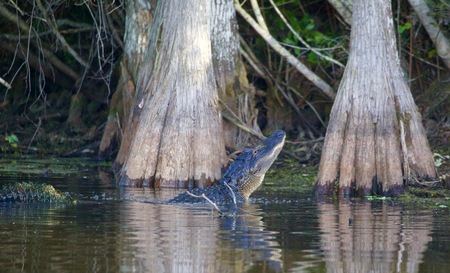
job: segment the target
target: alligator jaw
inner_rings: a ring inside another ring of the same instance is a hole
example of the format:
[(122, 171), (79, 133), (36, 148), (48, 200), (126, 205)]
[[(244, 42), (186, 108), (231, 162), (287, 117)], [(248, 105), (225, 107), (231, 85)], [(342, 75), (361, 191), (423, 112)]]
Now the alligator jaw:
[(254, 148), (250, 157), (247, 161), (248, 166), (246, 166), (248, 173), (241, 180), (237, 182), (237, 186), (242, 196), (247, 200), (252, 193), (261, 185), (264, 178), (265, 174), (270, 167), (276, 159), (282, 148), (284, 144), (286, 135), (284, 131), (280, 130), (277, 130), (269, 137), (264, 140), (261, 144)]

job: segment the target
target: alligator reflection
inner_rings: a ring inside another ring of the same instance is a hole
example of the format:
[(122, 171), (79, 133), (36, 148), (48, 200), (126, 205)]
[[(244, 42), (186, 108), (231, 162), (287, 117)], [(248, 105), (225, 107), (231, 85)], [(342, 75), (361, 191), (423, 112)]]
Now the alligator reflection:
[(394, 206), (384, 203), (374, 203), (370, 202), (356, 203), (342, 201), (337, 204), (330, 204), (322, 203), (318, 205), (319, 211), (319, 226), (322, 233), (322, 246), (327, 266), (327, 272), (418, 272), (420, 264), (423, 258), (423, 254), (427, 247), (427, 243), (431, 241), (430, 232), (432, 221), (432, 214), (428, 211), (415, 211), (414, 215), (403, 214), (401, 206)]
[(220, 225), (222, 252), (226, 249), (233, 251), (241, 251), (240, 259), (251, 261), (258, 261), (263, 263), (267, 268), (258, 267), (254, 272), (278, 272), (282, 270), (282, 257), (280, 247), (276, 239), (276, 232), (271, 232), (266, 230), (265, 224), (262, 220), (259, 206), (252, 204), (241, 204), (239, 208), (241, 214), (229, 217), (225, 216), (220, 218)]
[[(154, 272), (244, 272), (248, 271), (259, 272), (278, 272), (282, 270), (281, 251), (273, 233), (266, 231), (257, 205), (246, 204), (241, 208), (246, 211), (235, 217), (218, 217), (217, 213), (206, 206), (156, 205), (133, 202), (127, 204), (129, 211), (123, 214), (122, 222), (127, 224), (134, 234), (134, 240), (139, 243), (139, 247), (135, 249), (133, 257), (127, 261), (122, 260), (122, 266), (128, 266), (132, 267), (139, 263), (143, 267), (137, 271)], [(150, 226), (142, 226), (142, 222), (155, 224)], [(132, 257), (124, 253), (123, 257)], [(145, 215), (141, 212), (145, 210)]]

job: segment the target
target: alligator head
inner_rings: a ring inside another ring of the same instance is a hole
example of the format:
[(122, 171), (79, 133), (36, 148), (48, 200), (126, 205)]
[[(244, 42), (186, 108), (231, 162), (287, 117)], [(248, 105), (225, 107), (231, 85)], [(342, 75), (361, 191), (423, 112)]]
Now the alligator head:
[(268, 169), (270, 168), (280, 152), (284, 144), (286, 133), (281, 130), (276, 130), (271, 136), (267, 138), (258, 146), (252, 149), (245, 149), (244, 151), (236, 160), (225, 174), (223, 178), (228, 178), (228, 181), (232, 186), (237, 187), (242, 196), (246, 199), (260, 186)]

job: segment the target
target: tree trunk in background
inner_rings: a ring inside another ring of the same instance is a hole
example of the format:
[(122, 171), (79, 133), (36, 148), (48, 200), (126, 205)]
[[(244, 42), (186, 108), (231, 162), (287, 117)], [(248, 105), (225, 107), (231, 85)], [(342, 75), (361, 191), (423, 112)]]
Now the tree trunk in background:
[(339, 175), (338, 189), (340, 194), (348, 194), (355, 191), (361, 195), (375, 193), (396, 195), (402, 191), (405, 182), (434, 178), (436, 177), (433, 159), (421, 121), (421, 117), (413, 100), (412, 96), (400, 70), (396, 47), (390, 0), (371, 1), (355, 0), (353, 8), (353, 18), (351, 36), (350, 55), (335, 103), (332, 110), (321, 159), (316, 187), (318, 193), (333, 192), (335, 182)]
[(220, 178), (221, 170), (226, 158), (218, 100), (218, 95), (214, 77), (211, 52), (210, 22), (212, 13), (210, 1), (186, 1), (166, 0), (158, 2), (150, 31), (150, 44), (136, 87), (137, 92), (135, 109), (142, 109), (139, 114), (134, 113), (133, 118), (140, 117), (136, 122), (129, 151), (120, 173), (119, 184), (131, 186), (187, 186), (186, 182), (197, 182), (199, 186)]
[(349, 25), (351, 25), (352, 21), (352, 10), (353, 0), (328, 0), (328, 3), (333, 6), (342, 18), (345, 23)]
[[(426, 0), (407, 0), (417, 15), (419, 19), (421, 24), (426, 30), (431, 40), (435, 46), (437, 51), (437, 55), (441, 58), (445, 66), (450, 70), (450, 41), (445, 35), (441, 28), (440, 24), (433, 18), (432, 13), (428, 5)], [(347, 24), (351, 25), (352, 8), (352, 4), (353, 0), (327, 0), (336, 10), (342, 17)]]
[[(441, 58), (445, 66), (450, 70), (450, 40), (445, 36), (444, 32), (440, 29), (440, 25), (431, 15), (431, 11), (428, 6), (427, 1), (423, 0), (408, 0), (414, 10), (419, 18), (421, 23), (426, 30), (430, 38), (435, 46), (437, 51), (437, 55)], [(447, 2), (447, 8), (449, 5)]]
[[(130, 122), (127, 122), (131, 111), (135, 94), (135, 86), (137, 81), (138, 75), (147, 47), (149, 40), (148, 32), (153, 16), (152, 12), (156, 4), (156, 0), (126, 0), (126, 20), (124, 40), (124, 53), (121, 62), (121, 74), (117, 88), (111, 99), (109, 114), (99, 149), (99, 157), (104, 158), (109, 154), (116, 139), (121, 137), (121, 129), (130, 130)], [(126, 137), (122, 139), (122, 149), (116, 159), (117, 163), (121, 164), (125, 161), (126, 151), (128, 151), (130, 138)]]
[[(238, 29), (233, 1), (221, 0), (211, 0), (212, 4), (212, 16), (211, 25), (212, 51), (214, 71), (220, 99), (222, 103), (222, 112), (225, 117), (224, 126), (225, 145), (233, 150), (245, 147), (248, 143), (249, 134), (240, 129), (232, 123), (241, 122), (248, 127), (260, 133), (259, 127), (256, 122), (257, 114), (254, 101), (254, 94), (248, 83), (246, 72), (240, 54), (240, 47)], [(228, 121), (233, 119), (233, 122)]]

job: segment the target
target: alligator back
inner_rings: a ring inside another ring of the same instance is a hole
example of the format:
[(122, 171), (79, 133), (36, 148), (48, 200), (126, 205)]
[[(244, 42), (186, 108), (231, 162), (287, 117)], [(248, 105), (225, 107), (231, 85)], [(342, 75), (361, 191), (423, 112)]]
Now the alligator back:
[(239, 182), (247, 176), (248, 176), (250, 169), (249, 163), (254, 149), (247, 148), (233, 161), (225, 172), (223, 178), (219, 181), (222, 183), (226, 183), (234, 187), (238, 187)]
[(245, 201), (245, 200), (239, 192), (238, 189), (232, 186), (228, 186), (223, 183), (213, 186), (202, 188), (196, 188), (181, 194), (172, 199), (167, 202), (170, 203), (187, 203), (191, 204), (200, 203), (205, 203), (209, 202), (201, 195), (203, 195), (216, 204), (233, 204), (235, 199), (237, 203), (241, 203)]
[(52, 186), (48, 184), (27, 182), (20, 182), (18, 183), (11, 183), (3, 185), (0, 189), (0, 203), (65, 203), (75, 203), (76, 201), (65, 194), (57, 190)]

